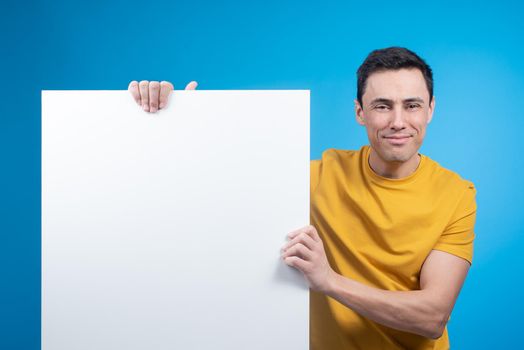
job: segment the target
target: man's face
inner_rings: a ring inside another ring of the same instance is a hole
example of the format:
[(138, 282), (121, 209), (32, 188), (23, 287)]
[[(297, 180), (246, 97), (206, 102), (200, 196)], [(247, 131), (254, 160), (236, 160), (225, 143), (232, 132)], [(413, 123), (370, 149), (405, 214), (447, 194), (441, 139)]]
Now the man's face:
[(358, 123), (366, 127), (369, 140), (371, 145), (381, 159), (386, 162), (405, 162), (416, 156), (424, 138), (427, 124), (431, 121), (434, 108), (434, 99), (429, 102), (429, 93), (423, 75), (419, 69), (402, 69), (398, 70), (389, 70), (373, 73), (368, 77), (365, 90), (362, 99), (362, 106), (355, 99), (355, 109)]

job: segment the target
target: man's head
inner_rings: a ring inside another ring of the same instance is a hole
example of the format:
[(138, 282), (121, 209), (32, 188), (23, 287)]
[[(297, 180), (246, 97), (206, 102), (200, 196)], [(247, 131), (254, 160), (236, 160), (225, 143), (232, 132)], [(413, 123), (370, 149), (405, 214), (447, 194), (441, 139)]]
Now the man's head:
[(371, 52), (357, 71), (357, 98), (355, 102), (355, 110), (358, 123), (366, 127), (369, 140), (372, 147), (383, 162), (406, 162), (416, 156), (424, 138), (427, 124), (431, 121), (434, 108), (432, 69), (417, 55), (413, 52), (404, 48), (392, 47)]

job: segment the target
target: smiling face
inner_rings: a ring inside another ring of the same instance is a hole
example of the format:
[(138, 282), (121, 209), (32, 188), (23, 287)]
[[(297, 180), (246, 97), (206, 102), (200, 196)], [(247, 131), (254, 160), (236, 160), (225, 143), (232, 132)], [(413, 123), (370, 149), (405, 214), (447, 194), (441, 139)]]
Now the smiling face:
[(418, 165), (418, 151), (422, 144), (427, 126), (431, 120), (434, 108), (434, 98), (430, 101), (429, 92), (420, 69), (412, 68), (410, 69), (388, 70), (374, 72), (367, 78), (365, 91), (362, 96), (362, 105), (355, 99), (355, 110), (358, 123), (366, 128), (372, 150), (376, 152), (375, 158), (382, 164), (381, 169), (387, 168), (389, 164), (398, 166), (404, 163), (416, 164), (413, 169)]

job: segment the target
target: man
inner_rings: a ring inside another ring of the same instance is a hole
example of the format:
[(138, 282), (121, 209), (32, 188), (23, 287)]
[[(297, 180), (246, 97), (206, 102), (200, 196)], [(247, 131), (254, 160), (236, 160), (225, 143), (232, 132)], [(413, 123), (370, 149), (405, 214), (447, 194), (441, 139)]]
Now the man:
[[(282, 248), (282, 257), (287, 264), (301, 270), (310, 285), (310, 349), (334, 350), (339, 349), (449, 349), (449, 343), (446, 325), (472, 261), (476, 206), (474, 185), (426, 156), (418, 153), (434, 111), (432, 70), (417, 54), (404, 48), (392, 47), (371, 52), (358, 70), (357, 95), (355, 110), (357, 122), (366, 128), (370, 144), (353, 151), (329, 149), (323, 153), (322, 159), (311, 161), (311, 225), (290, 233), (288, 243)], [(128, 88), (138, 104), (147, 111), (154, 112), (166, 106), (172, 84), (165, 82), (132, 81)], [(196, 89), (196, 82), (190, 82), (186, 90)]]

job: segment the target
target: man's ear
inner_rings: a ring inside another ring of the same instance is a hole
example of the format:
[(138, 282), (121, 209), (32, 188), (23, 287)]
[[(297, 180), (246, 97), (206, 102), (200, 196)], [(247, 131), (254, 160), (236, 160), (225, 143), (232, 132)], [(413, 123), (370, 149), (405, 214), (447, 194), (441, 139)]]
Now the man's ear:
[(428, 116), (427, 123), (428, 125), (431, 121), (433, 116), (435, 105), (435, 96), (433, 96), (429, 106)]
[(355, 114), (357, 123), (363, 126), (365, 125), (364, 113), (362, 107), (357, 99), (354, 100), (355, 108)]

